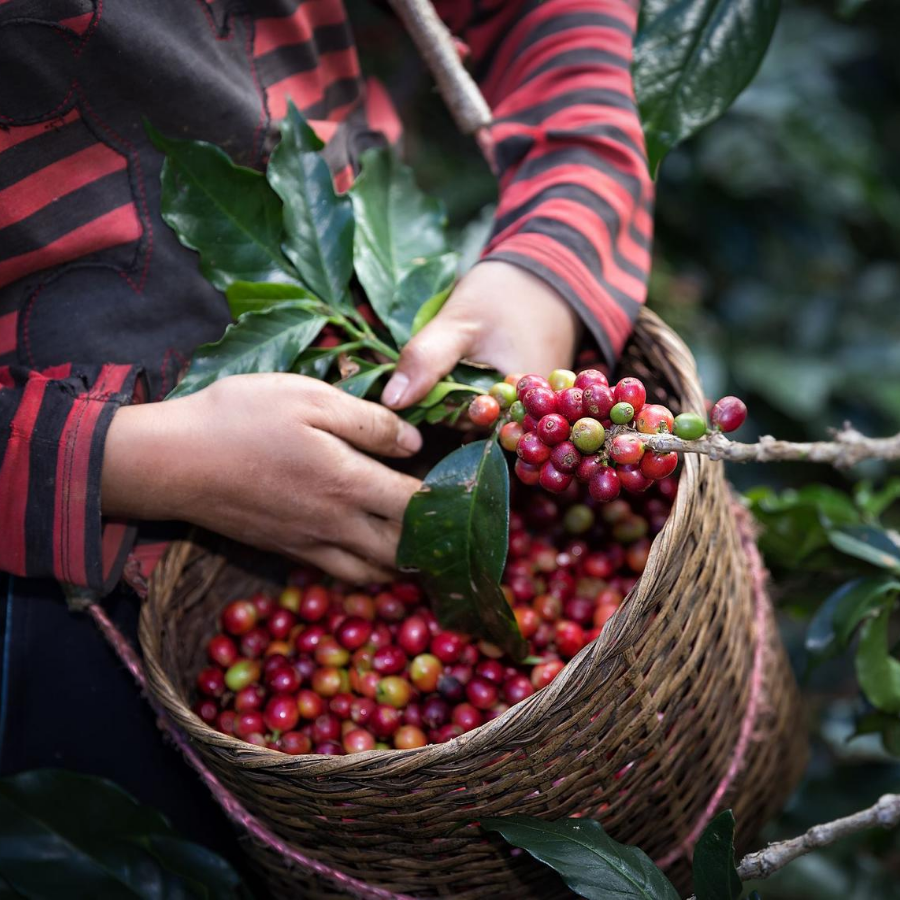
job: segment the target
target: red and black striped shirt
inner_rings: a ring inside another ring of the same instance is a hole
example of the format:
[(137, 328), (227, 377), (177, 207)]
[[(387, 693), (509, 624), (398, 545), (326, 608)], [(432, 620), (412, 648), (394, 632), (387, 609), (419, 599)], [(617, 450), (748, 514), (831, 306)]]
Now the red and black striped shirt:
[[(397, 142), (401, 128), (387, 91), (376, 81), (363, 79), (344, 0), (0, 0), (0, 570), (107, 589), (117, 580), (132, 537), (128, 526), (101, 518), (100, 479), (105, 433), (116, 409), (123, 403), (163, 398), (195, 346), (218, 337), (229, 320), (226, 302), (200, 277), (195, 256), (180, 245), (159, 218), (159, 155), (144, 136), (142, 116), (163, 133), (215, 142), (243, 165), (262, 166), (271, 129), (292, 98), (323, 139), (338, 189), (348, 188), (359, 153), (375, 141)], [(501, 190), (495, 225), (485, 256), (522, 266), (551, 284), (578, 310), (611, 362), (620, 353), (644, 296), (650, 261), (653, 191), (629, 72), (638, 0), (445, 0), (436, 6), (452, 30), (471, 49), (473, 69), (491, 107)]]

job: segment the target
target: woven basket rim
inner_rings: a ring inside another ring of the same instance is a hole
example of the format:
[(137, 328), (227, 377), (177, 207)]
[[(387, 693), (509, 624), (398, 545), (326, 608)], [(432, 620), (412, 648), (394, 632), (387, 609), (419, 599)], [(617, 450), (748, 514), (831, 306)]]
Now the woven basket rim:
[[(139, 635), (147, 666), (149, 683), (167, 709), (177, 708), (179, 718), (192, 724), (192, 738), (228, 750), (243, 769), (269, 770), (308, 776), (326, 776), (352, 772), (354, 777), (376, 774), (389, 765), (394, 773), (397, 764), (407, 760), (411, 769), (450, 763), (455, 759), (512, 745), (503, 739), (504, 733), (538, 706), (551, 703), (603, 665), (610, 670), (601, 678), (600, 685), (610, 678), (614, 668), (610, 665), (628, 651), (640, 636), (641, 619), (650, 603), (676, 535), (688, 529), (688, 496), (707, 467), (716, 465), (703, 455), (683, 456), (679, 488), (668, 520), (653, 541), (644, 572), (598, 637), (572, 658), (550, 684), (515, 705), (496, 718), (444, 743), (402, 750), (374, 750), (340, 756), (310, 754), (293, 756), (248, 743), (208, 726), (193, 711), (158, 664), (151, 651), (160, 637), (153, 634), (150, 609), (154, 592), (166, 589), (171, 567), (179, 574), (197, 544), (191, 538), (173, 543), (151, 576), (147, 598), (141, 607)], [(703, 409), (703, 395), (693, 357), (686, 345), (653, 311), (641, 309), (634, 331), (663, 346), (671, 367), (670, 377), (679, 393), (678, 402), (684, 408)]]

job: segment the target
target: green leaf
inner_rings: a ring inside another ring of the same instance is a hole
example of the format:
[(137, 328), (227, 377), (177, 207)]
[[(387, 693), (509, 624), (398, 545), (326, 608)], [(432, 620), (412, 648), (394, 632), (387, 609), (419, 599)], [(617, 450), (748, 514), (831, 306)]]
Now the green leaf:
[(846, 554), (861, 559), (878, 567), (900, 573), (900, 534), (873, 526), (858, 526), (833, 530), (829, 532), (829, 540), (835, 548)]
[[(392, 149), (372, 148), (361, 156), (361, 172), (350, 191), (357, 224), (354, 240), (354, 264), (357, 275), (375, 312), (401, 345), (408, 339), (414, 316), (424, 301), (446, 286), (446, 282), (436, 289), (416, 295), (409, 290), (401, 296), (400, 286), (410, 271), (425, 264), (428, 257), (446, 255), (446, 215), (439, 201), (420, 192), (415, 183), (412, 170), (401, 162)], [(457, 256), (452, 254), (453, 273), (449, 280), (455, 277)], [(406, 336), (398, 337), (398, 330)]]
[(353, 375), (335, 382), (335, 386), (357, 398), (364, 397), (381, 376), (395, 368), (396, 363), (388, 363), (377, 365), (358, 359), (353, 360), (360, 366), (360, 371)]
[(324, 313), (325, 308), (321, 300), (299, 285), (268, 282), (261, 283), (255, 282), (238, 281), (229, 285), (225, 292), (232, 316), (236, 319), (245, 312), (265, 310), (286, 300), (309, 300), (309, 310)]
[(287, 114), (282, 121), (280, 141), (272, 153), (266, 175), (269, 183), (284, 203), (285, 253), (297, 269), (301, 282), (315, 294), (336, 308), (347, 306), (346, 294), (353, 268), (353, 240), (354, 222), (352, 202), (348, 196), (336, 194), (327, 164), (317, 151), (321, 144), (294, 105), (289, 102)]
[(456, 276), (457, 257), (454, 253), (450, 253), (431, 258), (411, 268), (402, 279), (393, 298), (385, 311), (376, 310), (391, 333), (400, 347), (407, 342), (413, 334), (416, 319), (424, 305), (432, 302), (437, 297), (449, 298)]
[(38, 770), (0, 779), (0, 877), (22, 895), (43, 900), (69, 900), (76, 897), (97, 897), (106, 900), (211, 898), (215, 900), (250, 896), (230, 866), (210, 851), (181, 839), (158, 812), (140, 804), (110, 781), (58, 770)]
[(895, 715), (890, 715), (880, 712), (871, 712), (860, 718), (857, 722), (854, 737), (862, 735), (876, 733), (880, 734), (885, 750), (892, 755), (900, 756), (900, 719)]
[(731, 810), (726, 810), (715, 817), (704, 830), (695, 847), (693, 859), (693, 874), (694, 888), (697, 900), (738, 900), (743, 887), (734, 862), (734, 843), (735, 819)]
[(470, 443), (451, 453), (429, 472), (420, 490), (412, 497), (405, 513), (397, 560), (399, 568), (419, 570), (424, 585), (432, 600), (436, 614), (443, 627), (482, 636), (505, 649), (517, 659), (525, 655), (526, 648), (511, 610), (499, 586), (508, 548), (509, 476), (504, 454), (493, 439)]
[(414, 335), (420, 331), (440, 312), (450, 295), (453, 287), (448, 287), (443, 290), (438, 292), (423, 304), (416, 313), (411, 326), (411, 334)]
[(666, 153), (679, 143), (723, 114), (754, 76), (769, 45), (780, 10), (780, 0), (644, 0), (634, 51), (633, 77), (646, 139), (651, 172), (655, 172)]
[(876, 519), (882, 515), (892, 504), (900, 498), (900, 478), (893, 478), (888, 481), (882, 489), (877, 491), (873, 490), (871, 482), (863, 481), (856, 485), (854, 489), (854, 502), (869, 516)]
[(889, 652), (888, 629), (891, 612), (891, 607), (884, 607), (878, 615), (869, 619), (863, 624), (856, 656), (856, 672), (861, 689), (869, 701), (876, 707), (884, 712), (900, 714), (900, 661), (892, 657)]
[(234, 164), (222, 150), (208, 143), (166, 138), (146, 123), (147, 131), (154, 145), (167, 155), (162, 168), (161, 214), (164, 220), (176, 233), (181, 243), (200, 254), (200, 268), (206, 278), (221, 291), (237, 280), (256, 282), (285, 281), (296, 277), (296, 273), (282, 252), (282, 204), (261, 173)]
[(846, 649), (859, 622), (885, 602), (884, 594), (900, 589), (900, 582), (889, 576), (855, 579), (839, 587), (823, 602), (810, 622), (806, 633), (805, 646), (812, 659), (817, 662), (830, 658)]
[[(482, 394), (482, 389), (451, 381), (440, 381), (429, 392), (417, 405), (424, 408), (429, 408), (441, 402), (449, 395), (457, 393), (466, 394)], [(467, 397), (460, 400), (470, 399)]]
[(222, 338), (217, 342), (203, 345), (195, 352), (189, 370), (167, 399), (184, 396), (202, 389), (217, 380), (231, 375), (261, 372), (288, 372), (299, 355), (316, 337), (326, 322), (326, 317), (310, 314), (302, 302), (288, 301), (261, 312), (244, 313), (237, 322), (228, 326)]
[(679, 895), (665, 876), (640, 849), (618, 843), (607, 835), (598, 821), (587, 819), (563, 819), (553, 822), (521, 815), (482, 819), (479, 824), (487, 830), (499, 832), (508, 842), (523, 849), (558, 872), (572, 891), (590, 900), (679, 900)]

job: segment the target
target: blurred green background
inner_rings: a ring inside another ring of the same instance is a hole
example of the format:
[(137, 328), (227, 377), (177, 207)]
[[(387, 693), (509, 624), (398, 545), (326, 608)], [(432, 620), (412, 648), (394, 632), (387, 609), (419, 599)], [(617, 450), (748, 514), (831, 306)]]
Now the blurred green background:
[[(749, 441), (762, 432), (793, 440), (821, 439), (846, 419), (872, 436), (900, 432), (900, 4), (895, 0), (786, 0), (773, 43), (756, 79), (724, 117), (672, 153), (662, 164), (658, 185), (654, 263), (649, 304), (682, 334), (696, 355), (708, 397), (734, 393), (747, 400), (751, 417), (737, 436)], [(809, 704), (813, 755), (806, 782), (766, 838), (792, 836), (817, 823), (856, 811), (889, 790), (900, 791), (900, 768), (875, 735), (851, 739), (855, 721), (864, 711), (848, 656), (807, 674), (802, 641), (809, 615), (834, 586), (850, 576), (837, 553), (814, 567), (769, 557), (785, 635)], [(362, 46), (390, 46), (390, 57), (372, 56), (363, 62), (389, 84), (407, 127), (406, 154), (424, 188), (444, 198), (453, 224), (461, 229), (473, 220), (488, 222), (496, 185), (472, 143), (460, 137), (435, 93), (423, 87), (422, 68), (411, 46), (400, 43), (388, 20), (368, 3), (353, 13)], [(847, 840), (826, 852), (812, 854), (757, 886), (763, 897), (779, 900), (889, 900), (900, 897), (900, 836), (880, 831)], [(780, 489), (820, 482), (845, 490), (865, 476), (878, 483), (891, 473), (883, 463), (860, 466), (851, 475), (799, 464), (732, 467), (731, 478), (743, 490), (762, 483)], [(377, 41), (382, 28), (390, 43)]]

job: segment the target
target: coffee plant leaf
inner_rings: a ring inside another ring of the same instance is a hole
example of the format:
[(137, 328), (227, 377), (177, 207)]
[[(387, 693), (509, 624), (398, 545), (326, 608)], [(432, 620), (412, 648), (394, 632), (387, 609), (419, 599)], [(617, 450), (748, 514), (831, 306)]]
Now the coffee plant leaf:
[(442, 290), (427, 300), (420, 306), (413, 319), (411, 330), (411, 334), (414, 335), (420, 331), (440, 312), (450, 295), (453, 286), (450, 286)]
[(900, 574), (900, 534), (874, 526), (859, 526), (836, 529), (829, 532), (829, 540), (835, 548), (844, 553), (881, 568)]
[(556, 870), (571, 890), (589, 900), (678, 900), (679, 895), (671, 883), (642, 850), (616, 842), (608, 836), (600, 823), (594, 820), (578, 818), (561, 819), (553, 822), (522, 815), (481, 819), (480, 824), (485, 830), (498, 832), (510, 843), (525, 850), (535, 858)]
[(890, 654), (888, 629), (892, 610), (890, 606), (884, 606), (877, 615), (866, 620), (862, 626), (855, 659), (856, 673), (863, 694), (878, 709), (886, 713), (900, 714), (900, 662)]
[(359, 367), (359, 371), (334, 383), (336, 387), (358, 398), (363, 398), (382, 376), (395, 368), (394, 363), (374, 364), (362, 359), (354, 358), (354, 363)]
[(261, 311), (288, 300), (306, 301), (309, 311), (324, 312), (324, 306), (320, 300), (300, 285), (271, 282), (255, 282), (237, 281), (229, 285), (225, 291), (232, 317), (236, 319), (245, 312)]
[(735, 820), (732, 810), (725, 810), (716, 816), (705, 828), (696, 845), (693, 857), (693, 873), (694, 889), (697, 900), (738, 900), (742, 890), (742, 884), (736, 869), (734, 844)]
[(415, 326), (418, 318), (419, 328), (425, 326), (419, 313), (437, 298), (443, 298), (438, 308), (433, 311), (435, 316), (449, 296), (455, 280), (458, 256), (451, 252), (428, 259), (411, 267), (405, 274), (387, 307), (382, 311), (376, 310), (399, 346), (406, 344), (417, 330)]

